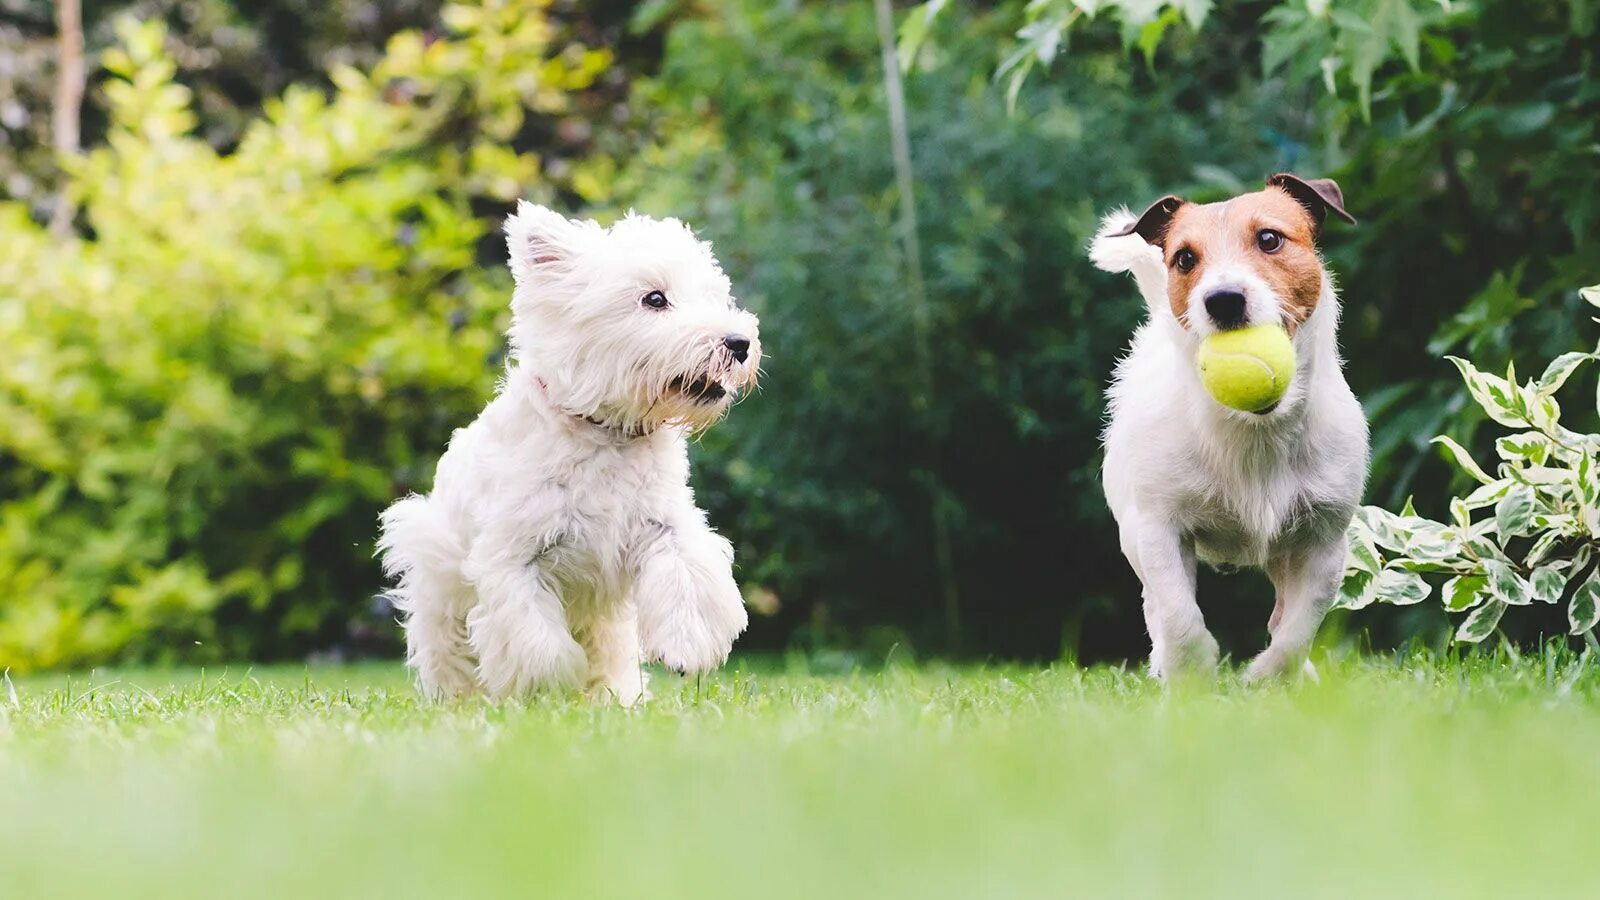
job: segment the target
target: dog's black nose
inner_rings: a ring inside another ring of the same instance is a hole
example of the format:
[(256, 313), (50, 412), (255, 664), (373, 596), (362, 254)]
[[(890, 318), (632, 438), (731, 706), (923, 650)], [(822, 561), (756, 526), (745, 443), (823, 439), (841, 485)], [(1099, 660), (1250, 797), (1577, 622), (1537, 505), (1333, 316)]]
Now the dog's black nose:
[(1225, 329), (1238, 327), (1245, 324), (1246, 298), (1242, 292), (1233, 288), (1222, 288), (1209, 293), (1204, 300), (1206, 311), (1217, 325)]
[(726, 335), (723, 340), (725, 346), (736, 360), (742, 363), (747, 360), (750, 343), (749, 339), (741, 335)]

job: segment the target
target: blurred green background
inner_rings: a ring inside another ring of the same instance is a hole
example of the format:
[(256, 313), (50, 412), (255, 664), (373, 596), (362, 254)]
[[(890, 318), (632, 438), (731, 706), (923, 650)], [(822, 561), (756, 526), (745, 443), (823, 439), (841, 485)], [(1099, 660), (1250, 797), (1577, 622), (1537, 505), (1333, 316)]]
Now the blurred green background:
[[(1144, 653), (1136, 583), (1122, 561), (1097, 483), (1103, 383), (1143, 310), (1131, 284), (1091, 269), (1082, 253), (1101, 212), (1171, 192), (1206, 201), (1251, 188), (1278, 169), (1339, 179), (1359, 227), (1330, 229), (1325, 249), (1346, 298), (1342, 343), (1375, 429), (1370, 501), (1440, 515), (1449, 473), (1427, 441), (1444, 430), (1473, 446), (1479, 419), (1442, 354), (1462, 354), (1493, 370), (1516, 355), (1545, 359), (1593, 340), (1575, 287), (1600, 281), (1600, 2), (1593, 0), (1179, 2), (896, 3), (921, 266), (904, 253), (880, 30), (870, 0), (515, 0), (451, 6), (428, 0), (88, 0), (82, 11), (85, 92), (64, 91), (57, 5), (19, 0), (0, 7), (0, 667), (26, 670), (99, 664), (392, 655), (399, 643), (372, 553), (377, 511), (405, 492), (425, 489), (448, 434), (482, 407), (502, 366), (509, 283), (497, 224), (520, 196), (607, 221), (629, 207), (687, 218), (715, 244), (742, 300), (761, 316), (769, 359), (763, 390), (696, 445), (696, 485), (714, 523), (735, 542), (754, 620), (740, 647), (880, 660), (884, 655), (1115, 660)], [(1225, 646), (1242, 653), (1262, 640), (1269, 596), (1264, 579), (1206, 577), (1207, 612)], [(1331, 632), (1379, 646), (1446, 639), (1445, 615), (1432, 606), (1363, 611)], [(1566, 631), (1555, 608), (1520, 617), (1513, 637)]]

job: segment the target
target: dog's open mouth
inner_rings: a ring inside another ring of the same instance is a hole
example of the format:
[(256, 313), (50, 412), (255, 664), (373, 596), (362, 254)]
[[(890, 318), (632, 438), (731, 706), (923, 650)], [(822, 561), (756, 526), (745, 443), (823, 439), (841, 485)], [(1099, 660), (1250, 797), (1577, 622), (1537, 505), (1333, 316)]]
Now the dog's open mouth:
[(670, 389), (696, 402), (711, 403), (719, 401), (725, 397), (727, 392), (721, 383), (702, 376), (690, 379), (680, 375), (669, 384)]

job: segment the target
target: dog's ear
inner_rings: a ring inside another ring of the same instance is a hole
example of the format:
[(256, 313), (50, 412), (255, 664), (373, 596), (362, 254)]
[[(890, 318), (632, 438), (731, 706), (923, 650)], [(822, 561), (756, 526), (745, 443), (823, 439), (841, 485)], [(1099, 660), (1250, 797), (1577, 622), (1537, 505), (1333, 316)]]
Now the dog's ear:
[(517, 211), (507, 218), (504, 228), (508, 246), (510, 267), (516, 283), (522, 284), (543, 270), (564, 270), (577, 250), (585, 230), (582, 223), (575, 222), (548, 208), (519, 200)]
[(1357, 220), (1345, 210), (1342, 192), (1337, 183), (1331, 179), (1303, 179), (1291, 173), (1277, 173), (1266, 179), (1266, 184), (1284, 190), (1311, 214), (1316, 229), (1320, 231), (1328, 213), (1331, 212), (1348, 223), (1355, 224)]
[(1188, 201), (1169, 194), (1156, 201), (1143, 212), (1138, 219), (1120, 230), (1107, 236), (1118, 237), (1137, 234), (1150, 245), (1161, 246), (1167, 230), (1176, 211)]

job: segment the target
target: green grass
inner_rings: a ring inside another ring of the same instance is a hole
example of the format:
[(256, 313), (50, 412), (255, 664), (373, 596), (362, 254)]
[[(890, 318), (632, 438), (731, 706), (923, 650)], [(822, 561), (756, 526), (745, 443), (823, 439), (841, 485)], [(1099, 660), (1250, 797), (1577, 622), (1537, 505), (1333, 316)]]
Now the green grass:
[(838, 677), (787, 671), (728, 671), (699, 685), (658, 677), (654, 702), (640, 713), (547, 699), (523, 705), (422, 706), (394, 666), (152, 673), (17, 679), (15, 702), (0, 688), (0, 897), (831, 897), (1278, 896), (1287, 897), (1596, 896), (1600, 805), (1600, 668), (1554, 653), (1512, 661), (1344, 660), (1324, 664), (1323, 684), (1254, 690), (1231, 685), (1165, 694), (1139, 675), (1107, 669), (898, 668)]

